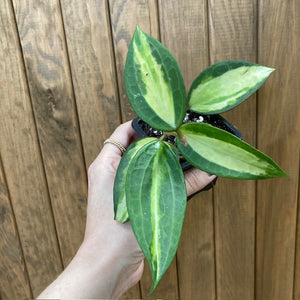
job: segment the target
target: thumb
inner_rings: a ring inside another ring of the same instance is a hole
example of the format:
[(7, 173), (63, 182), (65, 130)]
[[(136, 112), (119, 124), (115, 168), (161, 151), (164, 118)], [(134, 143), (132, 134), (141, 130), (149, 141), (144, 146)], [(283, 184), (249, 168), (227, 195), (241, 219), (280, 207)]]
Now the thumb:
[(190, 196), (196, 193), (202, 189), (211, 182), (216, 179), (216, 175), (211, 175), (201, 170), (195, 168), (191, 168), (184, 172), (187, 191), (187, 195)]

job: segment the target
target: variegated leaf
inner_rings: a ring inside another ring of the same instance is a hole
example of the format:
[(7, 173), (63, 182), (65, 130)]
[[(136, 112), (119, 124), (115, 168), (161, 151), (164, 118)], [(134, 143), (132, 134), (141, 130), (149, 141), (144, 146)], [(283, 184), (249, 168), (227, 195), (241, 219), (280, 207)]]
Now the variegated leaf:
[(177, 249), (185, 213), (186, 203), (186, 190), (184, 177), (177, 156), (172, 150), (171, 146), (165, 142), (156, 141), (144, 145), (136, 154), (130, 162), (128, 168), (126, 182), (126, 199), (129, 216), (132, 227), (138, 242), (149, 264), (152, 275), (152, 285), (151, 292), (154, 290), (173, 259)]
[(134, 110), (140, 118), (154, 128), (165, 131), (171, 131), (179, 127), (185, 115), (187, 103), (187, 99), (183, 79), (178, 65), (175, 59), (169, 51), (158, 41), (145, 33), (139, 27), (138, 26), (129, 47), (125, 68), (125, 85), (128, 98)]
[(123, 155), (118, 168), (115, 179), (114, 184), (113, 193), (114, 207), (115, 219), (120, 222), (124, 223), (129, 220), (128, 217), (127, 205), (126, 204), (125, 185), (128, 167), (130, 162), (134, 157), (140, 148), (149, 143), (158, 140), (154, 138), (143, 138), (131, 144)]
[(207, 114), (218, 114), (229, 110), (235, 107), (245, 100), (259, 88), (265, 81), (274, 69), (247, 62), (239, 61), (225, 61), (214, 64), (206, 69), (196, 78), (191, 87), (188, 97), (190, 110), (200, 113)]
[(176, 141), (179, 149), (183, 155), (191, 164), (200, 169), (209, 173), (224, 177), (240, 179), (259, 179), (288, 176), (271, 158), (231, 134), (227, 132), (204, 123), (189, 123), (180, 127), (180, 133), (184, 138), (185, 144), (178, 137)]

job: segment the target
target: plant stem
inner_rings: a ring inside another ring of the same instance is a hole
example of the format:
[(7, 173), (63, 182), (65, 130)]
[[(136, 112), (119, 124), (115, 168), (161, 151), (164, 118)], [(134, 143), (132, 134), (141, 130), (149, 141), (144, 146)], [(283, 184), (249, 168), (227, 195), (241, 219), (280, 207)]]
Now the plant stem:
[(158, 139), (160, 142), (164, 140), (166, 137), (164, 132), (163, 135)]
[(186, 138), (178, 128), (177, 133), (177, 135), (179, 138), (181, 142), (183, 142), (185, 147), (186, 147), (188, 143), (187, 144), (187, 139)]
[(165, 139), (170, 136), (174, 136), (177, 137), (178, 136), (177, 132), (173, 131), (175, 132), (164, 132), (163, 134), (159, 139), (159, 141), (163, 141)]

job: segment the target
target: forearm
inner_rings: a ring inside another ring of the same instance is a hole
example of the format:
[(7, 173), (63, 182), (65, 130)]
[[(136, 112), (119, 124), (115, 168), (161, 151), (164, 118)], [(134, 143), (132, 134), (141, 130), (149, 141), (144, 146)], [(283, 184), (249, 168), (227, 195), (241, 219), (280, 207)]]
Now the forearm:
[(68, 298), (103, 298), (107, 299), (113, 297), (121, 296), (117, 293), (122, 293), (118, 287), (119, 276), (120, 276), (123, 266), (122, 262), (115, 262), (118, 260), (111, 251), (107, 251), (103, 248), (95, 252), (91, 249), (89, 250), (87, 244), (83, 243), (75, 256), (69, 265), (57, 279), (41, 293), (38, 299)]

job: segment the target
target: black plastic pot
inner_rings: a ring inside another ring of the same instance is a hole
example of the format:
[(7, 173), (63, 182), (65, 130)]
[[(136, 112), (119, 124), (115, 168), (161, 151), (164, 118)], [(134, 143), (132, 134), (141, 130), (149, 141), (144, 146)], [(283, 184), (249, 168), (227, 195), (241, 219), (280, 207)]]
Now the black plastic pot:
[[(207, 122), (214, 126), (214, 123), (219, 125), (215, 127), (221, 127), (221, 128), (241, 139), (242, 139), (242, 134), (236, 128), (220, 115), (214, 115), (210, 116), (213, 122)], [(132, 126), (138, 134), (142, 137), (146, 137), (148, 136), (144, 129), (147, 125), (144, 121), (139, 118), (135, 118), (132, 122)], [(192, 167), (192, 165), (184, 159), (181, 159), (180, 162), (183, 171), (187, 170)], [(211, 189), (216, 183), (217, 177), (215, 180), (210, 183), (197, 193)], [(193, 195), (188, 197), (188, 200), (193, 196), (196, 194)]]

